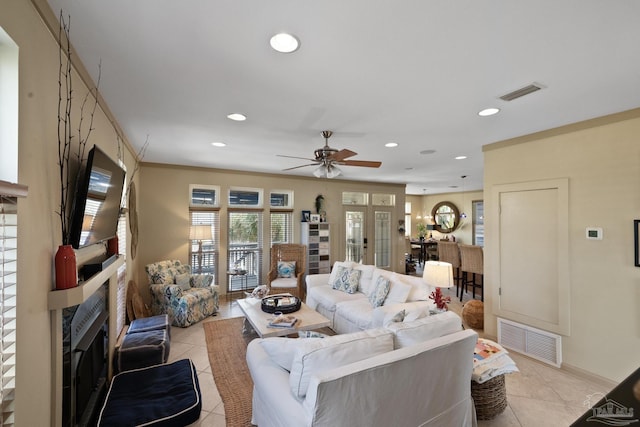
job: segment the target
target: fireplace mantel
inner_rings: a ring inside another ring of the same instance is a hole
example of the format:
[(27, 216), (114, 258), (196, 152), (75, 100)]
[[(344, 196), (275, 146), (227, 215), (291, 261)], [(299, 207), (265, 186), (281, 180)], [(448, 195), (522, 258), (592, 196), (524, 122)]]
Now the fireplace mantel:
[(59, 427), (62, 423), (63, 353), (63, 337), (62, 324), (63, 310), (83, 303), (108, 280), (108, 309), (111, 314), (108, 321), (108, 353), (109, 379), (112, 375), (112, 363), (117, 334), (116, 327), (117, 271), (124, 263), (124, 257), (119, 256), (116, 260), (101, 271), (74, 288), (50, 291), (48, 297), (48, 305), (51, 315), (51, 350), (52, 354), (51, 361), (53, 379), (52, 384), (52, 426)]
[(117, 273), (118, 268), (124, 263), (123, 257), (118, 257), (115, 261), (106, 268), (80, 284), (76, 287), (67, 289), (49, 291), (48, 304), (49, 310), (54, 310), (66, 308), (81, 304), (99, 288), (105, 281), (109, 280), (112, 275)]

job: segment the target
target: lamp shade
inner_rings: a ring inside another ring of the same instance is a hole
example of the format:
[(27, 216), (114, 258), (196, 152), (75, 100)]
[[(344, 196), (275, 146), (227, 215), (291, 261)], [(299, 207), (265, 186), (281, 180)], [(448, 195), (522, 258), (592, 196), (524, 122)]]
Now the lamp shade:
[(190, 240), (212, 240), (212, 225), (192, 225), (190, 229)]
[(451, 263), (436, 261), (427, 261), (424, 266), (423, 279), (428, 285), (443, 288), (449, 288), (453, 286), (453, 271)]

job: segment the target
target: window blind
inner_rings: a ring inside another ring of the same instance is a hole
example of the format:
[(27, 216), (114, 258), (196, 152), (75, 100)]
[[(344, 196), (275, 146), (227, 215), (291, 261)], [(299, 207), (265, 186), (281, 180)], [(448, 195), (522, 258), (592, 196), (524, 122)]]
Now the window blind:
[(214, 285), (217, 279), (219, 252), (219, 212), (216, 210), (205, 210), (201, 208), (196, 210), (190, 210), (190, 223), (192, 226), (197, 225), (210, 225), (212, 228), (212, 240), (202, 240), (202, 261), (199, 260), (199, 240), (191, 240), (189, 256), (193, 272), (197, 273), (201, 270), (202, 273), (211, 274), (214, 276)]
[(0, 349), (0, 393), (2, 410), (0, 426), (14, 426), (14, 407), (16, 360), (16, 302), (17, 280), (17, 230), (18, 224), (17, 201), (16, 197), (0, 195), (0, 336), (1, 340)]
[(271, 222), (271, 244), (292, 243), (293, 232), (292, 225), (292, 212), (271, 212), (270, 218)]

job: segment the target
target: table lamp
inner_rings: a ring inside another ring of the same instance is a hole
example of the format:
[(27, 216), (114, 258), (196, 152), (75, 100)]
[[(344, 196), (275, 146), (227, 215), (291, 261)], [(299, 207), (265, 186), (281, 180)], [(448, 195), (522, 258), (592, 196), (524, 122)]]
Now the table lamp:
[(450, 302), (450, 297), (442, 297), (441, 288), (448, 288), (452, 287), (454, 283), (453, 278), (453, 269), (451, 263), (436, 261), (427, 261), (424, 266), (423, 275), (423, 279), (427, 284), (436, 288), (429, 298), (434, 300), (438, 309), (443, 310), (448, 310), (447, 303)]
[(202, 274), (202, 240), (212, 240), (212, 225), (200, 225), (192, 225), (190, 229), (190, 240), (198, 240), (198, 272)]

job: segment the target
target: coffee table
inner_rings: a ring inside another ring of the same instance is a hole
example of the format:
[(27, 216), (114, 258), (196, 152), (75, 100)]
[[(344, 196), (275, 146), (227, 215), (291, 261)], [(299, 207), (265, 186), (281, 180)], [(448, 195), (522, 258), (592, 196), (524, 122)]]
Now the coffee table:
[(330, 325), (330, 320), (309, 307), (302, 302), (300, 310), (290, 314), (299, 319), (295, 326), (291, 328), (285, 328), (269, 327), (268, 324), (274, 315), (262, 311), (261, 306), (261, 299), (257, 298), (246, 298), (237, 300), (238, 305), (244, 314), (246, 319), (261, 338), (271, 337), (284, 336), (300, 331), (319, 329)]

